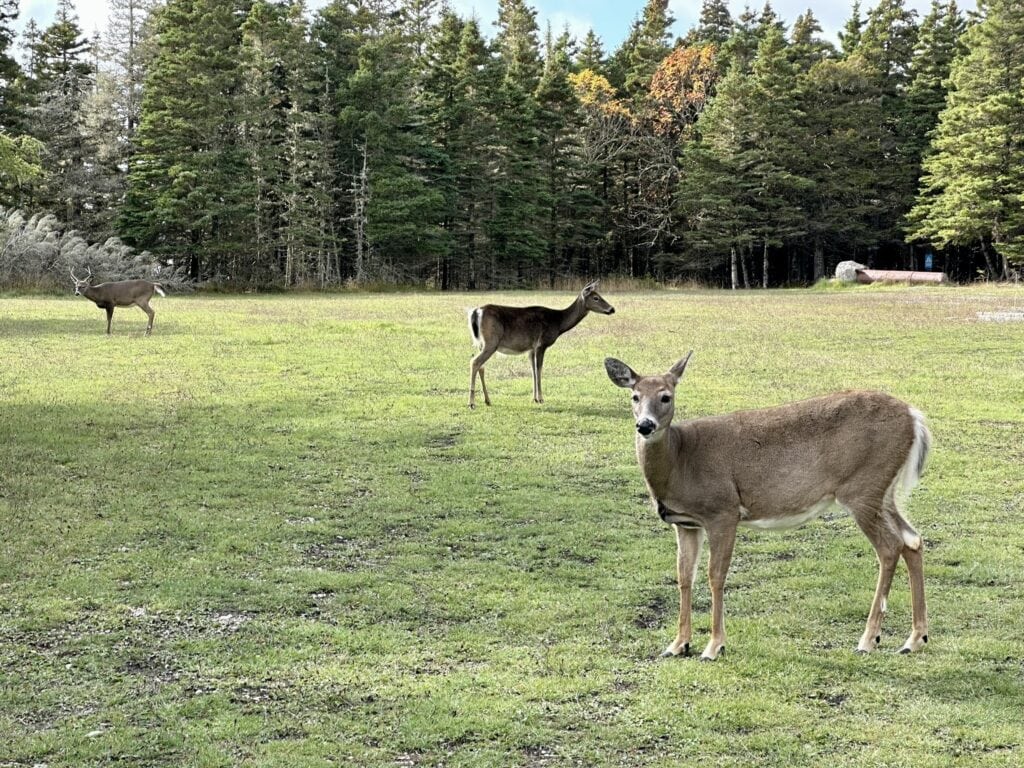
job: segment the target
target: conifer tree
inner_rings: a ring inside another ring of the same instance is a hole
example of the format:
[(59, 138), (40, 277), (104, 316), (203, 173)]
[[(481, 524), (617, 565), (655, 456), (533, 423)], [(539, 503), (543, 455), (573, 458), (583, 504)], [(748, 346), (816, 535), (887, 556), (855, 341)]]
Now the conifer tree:
[(843, 55), (848, 56), (854, 52), (859, 46), (864, 23), (861, 14), (861, 8), (859, 0), (854, 0), (850, 17), (845, 23), (842, 31), (837, 34), (840, 41)]
[(629, 52), (625, 86), (627, 93), (643, 96), (650, 87), (651, 78), (661, 61), (671, 52), (670, 39), (670, 29), (674, 20), (668, 9), (668, 0), (647, 0), (641, 17), (635, 42)]
[(246, 256), (253, 223), (251, 181), (245, 149), (240, 139), (240, 59), (241, 23), (244, 18), (235, 3), (218, 0), (171, 0), (155, 14), (154, 58), (146, 77), (141, 120), (137, 136), (137, 151), (132, 160), (125, 203), (121, 211), (119, 227), (129, 244), (187, 258), (190, 275), (196, 279), (227, 275), (244, 282), (253, 272)]
[(885, 140), (883, 120), (872, 75), (861, 61), (854, 59), (834, 60), (826, 59), (816, 64), (798, 80), (804, 160), (800, 175), (813, 183), (803, 197), (807, 226), (806, 240), (812, 252), (809, 266), (798, 260), (792, 264), (791, 277), (797, 280), (822, 278), (842, 258), (868, 259), (867, 253), (877, 245), (873, 224), (882, 211), (877, 189), (878, 148)]
[(1005, 277), (1011, 264), (1024, 262), (1024, 207), (1021, 196), (1024, 182), (1024, 5), (1014, 0), (989, 0), (984, 6), (984, 19), (968, 28), (962, 38), (966, 52), (953, 62), (949, 80), (950, 90), (933, 139), (932, 153), (924, 159), (924, 173), (916, 205), (910, 214), (910, 239), (932, 243), (941, 248), (951, 245), (977, 245), (987, 261), (990, 277)]
[(537, 39), (536, 12), (521, 0), (500, 0), (495, 45), (501, 81), (493, 95), (497, 130), (493, 183), (494, 209), (487, 226), (493, 261), (491, 267), (492, 279), (506, 280), (517, 284), (534, 278), (545, 257), (544, 238), (542, 232), (543, 213), (549, 206), (543, 171), (537, 151), (539, 144), (538, 106), (534, 96), (542, 71), (542, 66)]
[(797, 17), (792, 28), (790, 44), (788, 49), (790, 60), (794, 62), (800, 72), (806, 72), (812, 66), (820, 61), (838, 56), (835, 47), (829, 40), (821, 38), (822, 28), (812, 11), (809, 10)]
[(602, 42), (593, 29), (589, 29), (575, 62), (575, 71), (581, 71), (587, 69), (598, 74), (603, 74), (606, 62), (606, 57)]
[(33, 87), (36, 103), (31, 112), (31, 132), (43, 145), (42, 164), (45, 174), (35, 194), (34, 204), (54, 212), (66, 225), (95, 233), (95, 214), (103, 201), (94, 198), (97, 179), (104, 167), (98, 162), (95, 143), (85, 127), (84, 104), (95, 83), (95, 70), (89, 58), (92, 49), (90, 41), (83, 35), (71, 0), (60, 0), (54, 22), (41, 33), (33, 51), (35, 68)]
[(733, 28), (733, 20), (726, 0), (703, 0), (697, 25), (687, 39), (687, 44), (713, 44), (720, 47), (732, 36)]

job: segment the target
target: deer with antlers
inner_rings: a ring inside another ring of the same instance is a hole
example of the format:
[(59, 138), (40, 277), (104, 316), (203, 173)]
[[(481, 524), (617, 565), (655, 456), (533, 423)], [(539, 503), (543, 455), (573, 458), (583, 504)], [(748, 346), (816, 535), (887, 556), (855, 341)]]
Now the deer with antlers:
[(92, 277), (90, 268), (85, 278), (78, 278), (71, 268), (70, 273), (75, 283), (75, 296), (84, 296), (106, 311), (107, 321), (107, 335), (111, 334), (112, 315), (115, 307), (137, 306), (149, 316), (145, 335), (151, 335), (155, 313), (149, 305), (149, 301), (155, 292), (163, 296), (167, 296), (161, 285), (144, 279), (137, 279), (103, 283), (94, 286), (90, 284)]
[(909, 493), (918, 480), (930, 451), (931, 437), (921, 413), (898, 399), (877, 391), (846, 391), (766, 409), (737, 412), (673, 423), (676, 389), (690, 358), (689, 354), (663, 375), (641, 376), (622, 361), (607, 357), (604, 365), (613, 384), (630, 390), (636, 431), (636, 453), (652, 500), (661, 518), (675, 527), (680, 608), (677, 634), (662, 656), (690, 655), (691, 627), (691, 596), (705, 534), (710, 548), (711, 637), (701, 656), (710, 661), (725, 651), (724, 586), (739, 525), (768, 529), (794, 527), (815, 518), (835, 503), (850, 513), (876, 550), (879, 564), (877, 587), (857, 651), (870, 652), (879, 644), (882, 621), (895, 568), (901, 555), (908, 567), (912, 602), (912, 631), (900, 652), (918, 651), (928, 640), (922, 560), (923, 539), (900, 512), (901, 492)]
[(515, 307), (490, 304), (468, 310), (468, 317), (471, 336), (474, 344), (481, 351), (472, 360), (469, 399), (469, 408), (475, 408), (475, 383), (478, 373), (486, 405), (491, 405), (484, 377), (484, 365), (495, 352), (506, 354), (528, 353), (533, 375), (533, 398), (536, 403), (542, 403), (541, 376), (546, 351), (559, 337), (579, 324), (591, 311), (610, 316), (616, 310), (597, 293), (598, 282), (594, 281), (585, 286), (572, 304), (561, 310), (541, 306)]

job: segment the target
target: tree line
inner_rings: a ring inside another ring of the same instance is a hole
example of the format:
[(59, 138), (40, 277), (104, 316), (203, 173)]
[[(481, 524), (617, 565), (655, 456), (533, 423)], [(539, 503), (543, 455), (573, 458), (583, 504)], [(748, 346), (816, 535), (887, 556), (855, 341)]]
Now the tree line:
[(829, 274), (839, 260), (853, 259), (875, 266), (922, 269), (926, 255), (957, 279), (1007, 278), (1024, 257), (1024, 6), (1016, 0), (982, 0), (975, 14), (936, 0), (922, 19), (901, 0), (882, 0), (865, 12), (856, 1), (835, 46), (810, 10), (788, 24), (768, 5), (733, 16), (724, 0), (704, 0), (697, 25), (675, 40), (667, 0), (648, 0), (620, 45), (609, 52), (593, 31), (578, 41), (565, 30), (541, 29), (527, 0), (500, 0), (493, 31), (436, 0), (335, 0), (312, 14), (297, 0), (114, 0), (106, 31), (87, 37), (69, 0), (59, 0), (54, 22), (43, 29), (30, 20), (20, 39), (13, 31), (19, 0), (0, 0), (0, 205), (55, 217), (90, 241), (121, 241), (184, 268), (193, 280), (238, 288), (407, 283), (446, 289), (551, 285), (566, 279), (612, 275), (742, 286), (809, 283)]

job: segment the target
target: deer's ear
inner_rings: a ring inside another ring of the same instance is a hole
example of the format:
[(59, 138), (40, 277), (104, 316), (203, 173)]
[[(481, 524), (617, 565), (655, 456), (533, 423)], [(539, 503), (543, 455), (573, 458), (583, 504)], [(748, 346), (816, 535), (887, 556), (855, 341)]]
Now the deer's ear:
[(585, 295), (593, 292), (597, 289), (599, 281), (596, 280), (586, 285), (582, 290), (581, 293)]
[(694, 350), (690, 350), (687, 355), (676, 363), (670, 368), (669, 373), (677, 382), (681, 379), (685, 371)]
[(634, 384), (638, 381), (639, 377), (628, 365), (614, 358), (609, 357), (604, 360), (607, 374), (613, 383), (620, 387), (627, 388), (632, 388)]

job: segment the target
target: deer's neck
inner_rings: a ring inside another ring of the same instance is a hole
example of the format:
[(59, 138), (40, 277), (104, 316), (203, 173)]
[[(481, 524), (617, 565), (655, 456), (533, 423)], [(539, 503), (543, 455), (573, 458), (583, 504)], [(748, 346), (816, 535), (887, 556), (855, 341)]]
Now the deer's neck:
[(636, 449), (638, 461), (649, 489), (655, 500), (662, 501), (668, 497), (673, 476), (681, 470), (684, 462), (683, 447), (683, 437), (679, 430), (670, 426), (660, 437), (654, 440), (646, 440), (638, 435), (636, 439)]
[(577, 325), (588, 313), (582, 296), (580, 296), (570, 306), (565, 309), (561, 310), (561, 321), (559, 325), (559, 334), (563, 334)]

